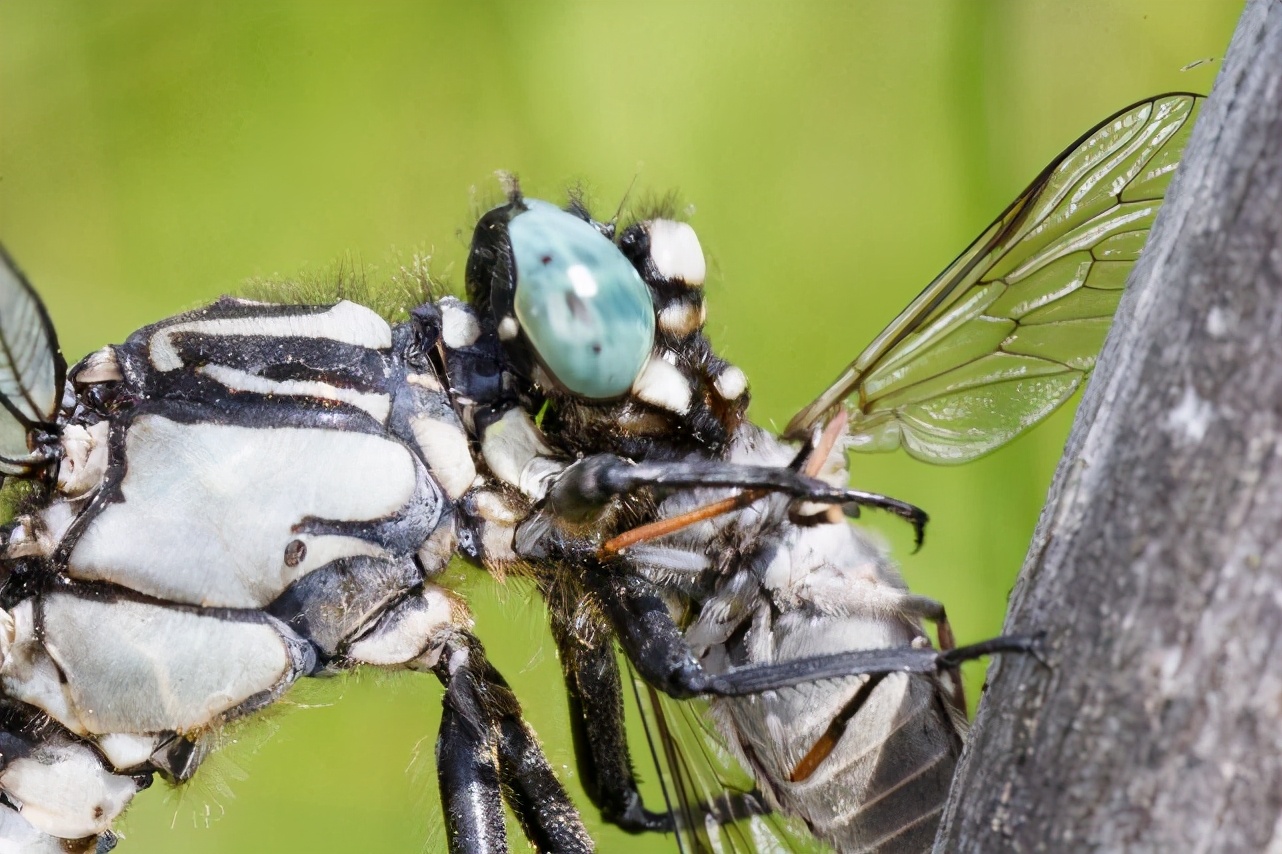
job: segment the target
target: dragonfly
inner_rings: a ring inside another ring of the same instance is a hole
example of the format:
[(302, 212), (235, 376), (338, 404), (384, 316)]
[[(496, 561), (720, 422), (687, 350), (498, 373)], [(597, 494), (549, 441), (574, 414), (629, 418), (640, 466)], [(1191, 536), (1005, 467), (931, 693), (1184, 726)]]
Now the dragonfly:
[[(447, 688), (438, 763), (452, 850), (502, 850), (501, 792), (529, 837), (544, 850), (582, 850), (591, 845), (505, 684), (471, 634), (465, 603), (434, 581), (455, 550), (490, 568), (527, 567), (548, 597), (566, 672), (581, 772), (606, 817), (634, 831), (675, 829), (695, 847), (732, 833), (783, 838), (788, 822), (766, 808), (816, 822), (767, 788), (772, 778), (733, 749), (747, 729), (721, 718), (775, 692), (793, 698), (813, 679), (907, 668), (943, 685), (955, 663), (980, 652), (1022, 648), (1015, 640), (942, 655), (917, 645), (851, 655), (829, 647), (798, 671), (799, 659), (738, 661), (696, 684), (663, 684), (637, 649), (654, 638), (615, 634), (643, 674), (683, 699), (669, 702), (647, 688), (676, 803), (665, 814), (642, 807), (620, 729), (609, 609), (635, 605), (635, 584), (657, 571), (687, 570), (712, 543), (707, 531), (685, 546), (617, 545), (604, 559), (597, 542), (616, 529), (634, 531), (724, 487), (747, 487), (756, 499), (722, 519), (719, 536), (730, 545), (748, 536), (748, 514), (787, 552), (814, 531), (855, 531), (844, 523), (798, 525), (793, 509), (800, 502), (818, 518), (872, 504), (924, 523), (914, 507), (835, 484), (839, 443), (817, 432), (797, 448), (759, 432), (775, 449), (735, 456), (732, 423), (748, 434), (746, 380), (711, 351), (701, 334), (703, 314), (693, 232), (671, 220), (652, 220), (623, 232), (616, 251), (634, 271), (632, 306), (650, 289), (649, 354), (645, 326), (566, 354), (531, 351), (548, 298), (580, 317), (591, 286), (570, 264), (568, 291), (552, 279), (506, 305), (475, 291), (470, 305), (448, 299), (426, 302), (396, 327), (353, 304), (284, 307), (231, 299), (154, 325), (66, 370), (47, 313), (13, 261), (5, 257), (2, 470), (34, 483), (4, 534), (6, 643), (1, 671), (8, 736), (1, 831), (29, 846), (107, 848), (111, 821), (153, 774), (186, 780), (212, 747), (205, 737), (225, 721), (267, 707), (297, 678), (365, 663), (433, 671)], [(689, 650), (730, 652), (727, 640), (707, 637), (710, 592), (674, 584), (649, 616), (678, 613)], [(565, 224), (547, 207), (512, 199), (506, 222), (482, 219), (468, 275), (502, 262), (483, 228), (502, 238), (528, 224), (557, 236)], [(139, 636), (141, 625), (160, 626), (182, 641), (152, 643), (150, 661), (130, 660), (98, 637)], [(715, 395), (680, 415), (680, 376), (660, 365), (701, 367)], [(682, 741), (725, 759), (715, 780), (692, 779)], [(265, 492), (217, 459), (254, 463), (278, 482)], [(402, 488), (351, 502), (372, 469)], [(209, 535), (210, 515), (243, 526), (243, 543)], [(252, 572), (200, 576), (166, 562), (252, 568)], [(599, 395), (611, 398), (624, 430), (606, 431)], [(175, 695), (156, 673), (191, 675), (194, 687)], [(735, 761), (752, 770), (756, 788), (726, 783)], [(173, 453), (199, 467), (173, 489)], [(166, 543), (148, 513), (159, 510), (181, 535)], [(572, 206), (570, 217), (602, 237), (611, 230)], [(623, 568), (567, 583), (565, 568)], [(566, 595), (584, 592), (597, 613), (564, 607)], [(476, 784), (487, 793), (480, 806), (458, 794)], [(580, 369), (605, 352), (613, 372)], [(114, 676), (137, 688), (121, 706)], [(722, 696), (702, 711), (690, 694)], [(361, 461), (320, 472), (314, 461)], [(30, 768), (55, 774), (33, 789)], [(238, 679), (209, 665), (235, 661)], [(688, 360), (664, 358), (677, 345)]]
[[(1087, 380), (1190, 133), (1201, 98), (1179, 92), (1138, 102), (1109, 117), (1073, 143), (777, 436), (747, 420), (747, 378), (715, 353), (703, 333), (705, 261), (693, 228), (660, 214), (623, 227), (595, 221), (576, 199), (564, 211), (509, 188), (509, 201), (482, 217), (475, 231), (467, 273), (469, 305), (478, 325), (477, 347), (492, 353), (506, 374), (490, 395), (466, 393), (467, 423), (490, 473), (522, 498), (508, 562), (531, 570), (548, 604), (571, 704), (580, 775), (604, 818), (634, 832), (674, 831), (683, 851), (814, 850), (904, 852), (930, 849), (964, 736), (965, 704), (955, 666), (990, 651), (1033, 651), (1028, 639), (1011, 637), (956, 650), (943, 604), (909, 591), (887, 553), (843, 517), (872, 507), (901, 515), (921, 533), (926, 514), (897, 499), (847, 489), (846, 452), (903, 450), (920, 461), (948, 465), (967, 462), (1002, 447), (1061, 407)], [(615, 646), (639, 677), (637, 690), (668, 802), (653, 813), (642, 804), (623, 734), (623, 679), (614, 662)], [(828, 483), (839, 495), (790, 487), (777, 476), (784, 470)], [(935, 624), (940, 651), (933, 650), (922, 621)], [(750, 674), (770, 673), (769, 691)]]

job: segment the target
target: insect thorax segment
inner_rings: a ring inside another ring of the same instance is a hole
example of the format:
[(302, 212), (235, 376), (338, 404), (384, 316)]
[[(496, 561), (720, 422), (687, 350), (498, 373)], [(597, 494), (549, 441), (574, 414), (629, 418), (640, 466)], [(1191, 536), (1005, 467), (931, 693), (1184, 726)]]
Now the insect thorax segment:
[[(56, 810), (23, 810), (32, 832), (70, 840), (105, 833), (129, 799), (156, 772), (176, 781), (190, 778), (223, 723), (274, 702), (297, 678), (362, 663), (430, 670), (447, 639), (471, 624), (465, 605), (431, 581), (455, 552), (458, 533), (454, 503), (476, 478), (468, 442), (431, 357), (440, 329), (414, 319), (394, 328), (367, 309), (344, 301), (330, 307), (276, 306), (226, 299), (138, 331), (125, 344), (95, 353), (71, 372), (58, 478), (42, 507), (16, 519), (2, 531), (7, 600), (0, 615), (0, 683), (11, 704), (5, 757), (30, 753), (33, 765), (9, 762), (0, 776), (0, 789), (19, 804), (54, 767), (72, 796)], [(57, 722), (40, 725), (34, 708)]]

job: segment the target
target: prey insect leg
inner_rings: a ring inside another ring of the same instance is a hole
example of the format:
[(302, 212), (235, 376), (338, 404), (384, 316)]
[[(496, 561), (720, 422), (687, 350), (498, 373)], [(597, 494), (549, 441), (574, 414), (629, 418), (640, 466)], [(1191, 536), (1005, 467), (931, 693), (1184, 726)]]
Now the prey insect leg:
[[(904, 596), (901, 610), (906, 614), (930, 621), (935, 624), (940, 652), (946, 653), (956, 648), (955, 638), (943, 604), (938, 601), (922, 595), (910, 594)], [(956, 709), (964, 714), (966, 709), (965, 689), (959, 674), (954, 667), (948, 674), (949, 687), (948, 696), (950, 701)]]

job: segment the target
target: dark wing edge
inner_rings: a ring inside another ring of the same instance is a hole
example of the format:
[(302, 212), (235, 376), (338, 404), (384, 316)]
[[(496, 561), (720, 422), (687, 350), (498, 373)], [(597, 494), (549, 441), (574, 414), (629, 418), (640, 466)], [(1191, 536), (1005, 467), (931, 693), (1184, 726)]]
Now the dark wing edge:
[(887, 451), (902, 447), (918, 459), (944, 464), (965, 462), (996, 449), (1043, 420), (1079, 388), (1093, 368), (1129, 272), (1138, 257), (1205, 97), (1190, 93), (1168, 93), (1127, 106), (1088, 131), (1050, 163), (1001, 215), (960, 255), (844, 370), (833, 384), (791, 420), (783, 436), (801, 440), (845, 401), (851, 416), (846, 445), (854, 450)]
[(29, 476), (48, 461), (48, 457), (32, 445), (33, 432), (39, 428), (53, 429), (65, 382), (66, 366), (51, 319), (42, 301), (5, 248), (0, 244), (0, 482), (5, 475)]
[(624, 659), (626, 677), (630, 682), (661, 791), (676, 824), (675, 847), (682, 854), (817, 854), (831, 849), (812, 837), (800, 821), (771, 812), (748, 774), (730, 752), (709, 717), (708, 703), (703, 700), (675, 700), (660, 693), (641, 680)]

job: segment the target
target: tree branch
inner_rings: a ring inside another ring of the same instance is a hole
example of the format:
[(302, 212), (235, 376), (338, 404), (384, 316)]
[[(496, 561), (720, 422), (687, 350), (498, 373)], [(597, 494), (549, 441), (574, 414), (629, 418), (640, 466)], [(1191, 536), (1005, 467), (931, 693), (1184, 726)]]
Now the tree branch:
[(954, 784), (936, 852), (1048, 851), (1282, 851), (1282, 366), (1282, 2), (1248, 3), (1144, 256), (1133, 274), (1108, 343), (1086, 395), (1011, 602), (1007, 632), (1047, 631), (1049, 670), (1029, 657), (1007, 656), (997, 663)]

